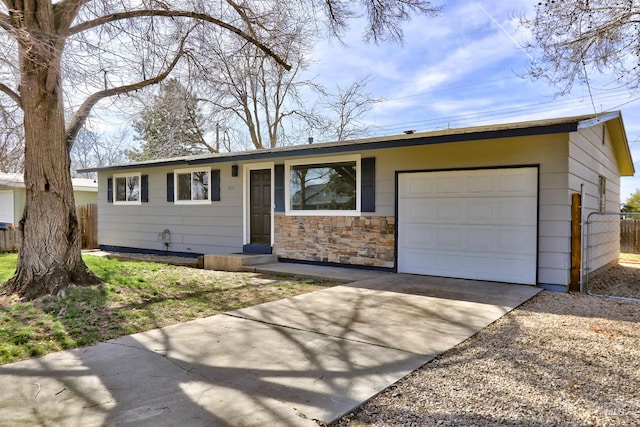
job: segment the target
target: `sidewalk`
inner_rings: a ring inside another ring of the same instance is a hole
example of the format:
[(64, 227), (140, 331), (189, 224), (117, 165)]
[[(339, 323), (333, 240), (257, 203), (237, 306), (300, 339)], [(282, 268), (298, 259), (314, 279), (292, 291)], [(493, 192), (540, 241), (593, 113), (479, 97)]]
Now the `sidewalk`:
[(335, 420), (441, 353), (469, 337), (540, 291), (534, 287), (465, 281), (441, 282), (429, 277), (387, 274), (361, 281), (198, 320), (128, 336), (89, 347), (57, 353), (0, 367), (0, 419), (3, 426), (41, 425), (82, 426), (112, 425), (219, 426), (315, 426)]

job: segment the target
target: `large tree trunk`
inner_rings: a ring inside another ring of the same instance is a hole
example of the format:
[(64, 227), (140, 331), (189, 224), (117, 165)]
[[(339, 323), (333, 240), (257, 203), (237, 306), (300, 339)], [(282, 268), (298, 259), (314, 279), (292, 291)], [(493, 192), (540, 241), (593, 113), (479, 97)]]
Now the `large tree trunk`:
[(20, 224), (22, 239), (15, 275), (6, 283), (5, 291), (18, 294), (27, 300), (49, 294), (58, 294), (72, 283), (81, 284), (97, 283), (98, 279), (88, 270), (81, 257), (80, 233), (77, 221), (70, 170), (70, 147), (65, 136), (65, 125), (60, 72), (61, 50), (56, 48), (56, 39), (53, 35), (53, 18), (49, 23), (45, 13), (35, 16), (25, 13), (24, 25), (30, 29), (30, 37), (19, 41), (21, 76), (20, 94), (24, 113), (25, 143), (25, 174), (26, 204)]

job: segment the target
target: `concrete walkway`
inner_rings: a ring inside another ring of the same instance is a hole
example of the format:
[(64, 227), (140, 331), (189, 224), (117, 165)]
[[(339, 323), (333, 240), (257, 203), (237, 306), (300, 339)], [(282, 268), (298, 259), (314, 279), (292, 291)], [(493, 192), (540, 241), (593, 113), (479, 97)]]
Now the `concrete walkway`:
[(533, 287), (394, 274), (386, 274), (356, 282), (203, 319), (124, 337), (89, 347), (57, 353), (0, 367), (0, 424), (4, 426), (45, 425), (68, 426), (254, 426), (315, 426), (335, 420), (441, 353), (469, 337), (540, 291)]

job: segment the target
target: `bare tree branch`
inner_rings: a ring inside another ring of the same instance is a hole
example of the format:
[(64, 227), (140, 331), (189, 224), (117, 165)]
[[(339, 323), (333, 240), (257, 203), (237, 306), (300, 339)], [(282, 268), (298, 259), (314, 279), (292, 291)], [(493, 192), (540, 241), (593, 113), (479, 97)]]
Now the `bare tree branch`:
[(0, 92), (4, 93), (8, 96), (16, 103), (18, 107), (22, 108), (22, 101), (20, 95), (4, 84), (0, 82)]
[(126, 93), (133, 91), (138, 90), (150, 85), (156, 84), (162, 81), (169, 75), (185, 52), (181, 47), (173, 60), (164, 71), (154, 77), (136, 83), (103, 90), (95, 93), (87, 98), (76, 112), (68, 127), (66, 135), (68, 145), (71, 146), (75, 137), (84, 124), (91, 110), (96, 103), (104, 98)]
[(3, 13), (0, 13), (0, 28), (1, 28), (8, 31), (13, 29), (10, 18), (7, 14)]
[[(23, 164), (27, 197), (20, 225), (22, 244), (15, 273), (4, 289), (28, 299), (61, 293), (71, 284), (86, 285), (96, 283), (99, 279), (91, 273), (81, 257), (80, 238), (70, 171), (73, 143), (92, 109), (100, 100), (122, 94), (160, 82), (171, 74), (180, 74), (179, 59), (189, 54), (186, 72), (190, 72), (196, 57), (203, 62), (198, 67), (217, 84), (223, 84), (211, 60), (202, 54), (217, 35), (224, 46), (235, 40), (235, 46), (249, 52), (245, 67), (235, 79), (240, 85), (234, 93), (239, 96), (254, 96), (257, 109), (275, 111), (279, 117), (269, 116), (272, 123), (263, 125), (271, 138), (283, 136), (281, 120), (299, 109), (271, 108), (274, 102), (279, 105), (287, 98), (260, 90), (258, 80), (248, 82), (258, 57), (271, 73), (265, 81), (271, 84), (271, 77), (290, 83), (296, 69), (286, 62), (299, 59), (288, 50), (289, 37), (305, 18), (313, 19), (325, 11), (332, 29), (345, 29), (349, 19), (361, 15), (364, 9), (370, 25), (368, 36), (376, 42), (385, 38), (401, 40), (402, 34), (399, 24), (410, 19), (413, 14), (428, 14), (430, 2), (426, 0), (306, 0), (285, 2), (280, 0), (229, 0), (218, 2), (202, 0), (4, 0), (4, 6), (0, 15), (0, 27), (7, 31), (0, 33), (0, 77), (4, 78), (0, 91), (14, 101), (20, 100), (21, 110), (11, 105), (6, 122), (17, 130), (7, 134), (6, 152), (13, 156), (15, 146), (24, 146), (24, 160), (15, 164)], [(71, 110), (80, 104), (69, 123), (65, 125), (65, 109)], [(314, 21), (308, 31), (320, 29)], [(225, 124), (225, 133), (234, 127)], [(293, 88), (288, 99), (296, 95)], [(193, 34), (186, 30), (192, 25)]]
[(529, 74), (535, 78), (544, 78), (559, 86), (561, 92), (569, 92), (574, 82), (589, 82), (588, 73), (612, 72), (615, 80), (632, 88), (640, 88), (640, 5), (636, 1), (592, 0), (571, 2), (548, 1), (537, 3), (535, 17), (520, 17), (520, 24), (532, 31), (532, 41), (525, 47), (532, 57)]
[(190, 11), (168, 10), (154, 10), (146, 9), (144, 10), (135, 10), (109, 14), (96, 19), (84, 22), (73, 27), (69, 31), (70, 34), (76, 34), (89, 29), (103, 25), (107, 23), (141, 17), (154, 17), (154, 16), (171, 18), (180, 17), (185, 17), (214, 24), (227, 30), (246, 40), (257, 47), (272, 58), (285, 69), (289, 70), (292, 67), (276, 53), (263, 43), (235, 26), (206, 14)]
[(347, 21), (360, 15), (359, 8), (366, 10), (368, 28), (365, 33), (366, 40), (372, 40), (377, 44), (382, 41), (389, 40), (402, 43), (403, 35), (401, 24), (410, 20), (417, 15), (435, 16), (441, 11), (443, 7), (432, 6), (430, 1), (422, 0), (361, 0), (346, 2), (342, 0), (322, 0), (332, 33), (339, 37), (341, 33), (347, 26)]

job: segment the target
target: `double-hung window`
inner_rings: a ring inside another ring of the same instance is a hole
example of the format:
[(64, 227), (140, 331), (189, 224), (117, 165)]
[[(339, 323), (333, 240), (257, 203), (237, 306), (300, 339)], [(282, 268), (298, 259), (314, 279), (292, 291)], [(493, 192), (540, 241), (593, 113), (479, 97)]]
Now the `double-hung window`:
[(285, 177), (286, 181), (285, 190), (286, 212), (290, 215), (360, 215), (360, 156), (338, 156), (309, 160), (291, 161), (285, 163)]
[(184, 169), (176, 170), (174, 176), (175, 181), (174, 186), (176, 191), (175, 204), (206, 204), (211, 202), (210, 191), (210, 168), (201, 168), (199, 169)]
[(141, 173), (131, 174), (114, 175), (115, 188), (114, 201), (115, 204), (141, 204)]

